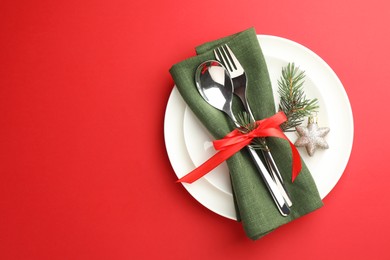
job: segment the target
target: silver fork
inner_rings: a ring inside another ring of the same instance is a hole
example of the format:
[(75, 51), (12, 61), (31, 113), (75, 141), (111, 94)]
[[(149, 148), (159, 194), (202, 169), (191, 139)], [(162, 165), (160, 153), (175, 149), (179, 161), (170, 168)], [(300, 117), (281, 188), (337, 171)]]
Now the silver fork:
[[(247, 77), (245, 72), (242, 66), (230, 48), (226, 44), (215, 49), (214, 48), (214, 53), (217, 60), (222, 63), (229, 72), (231, 77), (233, 81), (234, 92), (240, 99), (246, 111), (249, 115), (253, 123), (255, 119), (249, 105), (247, 97)], [(265, 159), (268, 169), (271, 173), (272, 177), (279, 189), (285, 201), (290, 208), (292, 206), (292, 202), (285, 188), (283, 179), (278, 169), (270, 151), (266, 143), (265, 138), (261, 138), (261, 142), (265, 147), (264, 151), (262, 148), (262, 153)]]

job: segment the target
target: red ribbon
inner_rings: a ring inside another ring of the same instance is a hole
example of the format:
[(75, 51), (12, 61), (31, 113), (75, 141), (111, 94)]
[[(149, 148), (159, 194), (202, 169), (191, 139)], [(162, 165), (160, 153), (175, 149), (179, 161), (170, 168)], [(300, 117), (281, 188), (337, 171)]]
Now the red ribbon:
[(244, 147), (250, 144), (254, 138), (261, 137), (276, 137), (284, 139), (289, 142), (292, 152), (292, 183), (301, 171), (301, 162), (299, 154), (295, 146), (290, 141), (280, 128), (280, 125), (288, 119), (282, 111), (270, 117), (262, 120), (256, 121), (257, 127), (250, 132), (245, 134), (236, 129), (231, 132), (221, 139), (213, 141), (214, 148), (219, 151), (218, 152), (201, 165), (177, 181), (178, 182), (192, 183), (200, 178), (239, 151)]

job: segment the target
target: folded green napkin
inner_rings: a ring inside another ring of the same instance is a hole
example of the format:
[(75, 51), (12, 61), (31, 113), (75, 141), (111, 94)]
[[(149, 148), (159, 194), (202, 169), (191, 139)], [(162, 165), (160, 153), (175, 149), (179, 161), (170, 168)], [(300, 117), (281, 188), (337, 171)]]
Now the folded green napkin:
[[(312, 177), (304, 162), (301, 173), (293, 183), (291, 183), (291, 150), (287, 141), (276, 138), (267, 138), (267, 143), (284, 179), (293, 204), (290, 216), (284, 217), (280, 214), (270, 194), (252, 161), (247, 149), (243, 149), (227, 160), (227, 164), (230, 172), (232, 185), (235, 196), (236, 207), (246, 233), (249, 238), (255, 240), (270, 232), (278, 227), (312, 211), (322, 206), (322, 202)], [(181, 95), (193, 112), (216, 139), (220, 139), (234, 129), (234, 125), (227, 116), (204, 101), (198, 92), (195, 84), (194, 75), (197, 67), (201, 62), (215, 58), (212, 49), (226, 42), (233, 51), (246, 71), (248, 80), (248, 97), (251, 108), (257, 120), (272, 116), (276, 113), (272, 89), (266, 64), (254, 29), (251, 28), (242, 32), (202, 45), (197, 48), (197, 55), (172, 66), (170, 72)], [(238, 99), (234, 99), (233, 111), (242, 109)]]

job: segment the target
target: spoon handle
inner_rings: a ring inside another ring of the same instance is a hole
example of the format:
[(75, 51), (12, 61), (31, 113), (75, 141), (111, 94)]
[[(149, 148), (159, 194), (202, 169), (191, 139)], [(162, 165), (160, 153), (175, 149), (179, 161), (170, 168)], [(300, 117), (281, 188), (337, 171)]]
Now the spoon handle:
[[(291, 207), (293, 204), (288, 193), (287, 194), (287, 190), (283, 182), (282, 183), (283, 180), (278, 169), (277, 168), (272, 156), (270, 152), (268, 151), (263, 151), (262, 149), (262, 153), (264, 157), (269, 170), (271, 173), (274, 180), (286, 202), (289, 207)], [(279, 177), (280, 175), (280, 179)]]
[[(272, 174), (272, 177), (285, 200), (288, 206), (291, 207), (293, 204), (287, 192), (283, 179), (277, 166), (270, 151), (267, 146), (265, 138), (263, 138), (263, 142), (268, 150), (262, 150), (262, 154), (265, 160), (270, 173)], [(244, 106), (244, 108), (251, 118), (254, 123), (255, 119), (248, 103), (248, 101), (246, 97), (246, 93), (242, 94), (244, 95), (239, 95), (240, 98)]]
[(281, 214), (281, 215), (286, 216), (290, 214), (290, 208), (284, 198), (280, 190), (277, 185), (271, 177), (255, 150), (255, 149), (250, 146), (247, 146), (247, 147), (252, 158), (255, 162), (255, 164), (262, 178), (271, 194), (273, 199), (277, 206)]
[[(286, 216), (290, 214), (290, 208), (292, 203), (284, 188), (282, 184), (277, 176), (275, 176), (275, 172), (271, 170), (269, 171), (267, 170), (255, 149), (249, 145), (247, 147), (250, 154), (255, 163), (255, 165), (272, 196), (273, 199), (282, 216)], [(232, 120), (237, 127), (241, 127), (240, 126), (231, 109), (224, 111)], [(274, 175), (271, 177), (270, 171)]]

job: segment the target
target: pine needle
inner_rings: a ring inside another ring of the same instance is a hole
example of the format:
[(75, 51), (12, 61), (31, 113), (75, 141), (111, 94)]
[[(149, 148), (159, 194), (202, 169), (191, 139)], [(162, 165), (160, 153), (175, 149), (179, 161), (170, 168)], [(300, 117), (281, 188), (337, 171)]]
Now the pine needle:
[[(245, 112), (238, 113), (236, 117), (237, 121), (240, 126), (238, 130), (244, 134), (246, 134), (252, 131), (258, 127), (257, 123), (252, 121), (250, 116), (247, 112), (243, 111)], [(268, 148), (264, 139), (265, 138), (254, 138), (252, 141), (251, 146), (252, 148), (257, 149), (268, 150)]]

